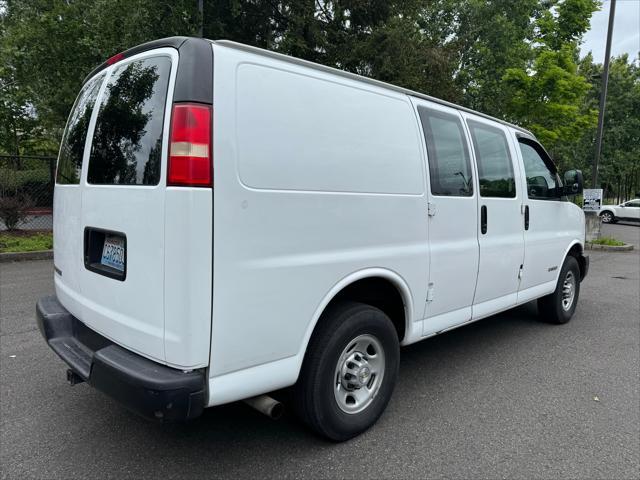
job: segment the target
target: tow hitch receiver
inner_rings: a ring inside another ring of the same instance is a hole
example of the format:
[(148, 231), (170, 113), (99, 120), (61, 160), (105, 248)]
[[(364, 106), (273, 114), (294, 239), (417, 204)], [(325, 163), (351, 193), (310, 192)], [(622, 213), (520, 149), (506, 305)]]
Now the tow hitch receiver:
[(77, 384), (82, 383), (85, 381), (82, 377), (77, 374), (71, 369), (67, 369), (66, 373), (67, 375), (67, 380), (71, 386), (73, 386)]

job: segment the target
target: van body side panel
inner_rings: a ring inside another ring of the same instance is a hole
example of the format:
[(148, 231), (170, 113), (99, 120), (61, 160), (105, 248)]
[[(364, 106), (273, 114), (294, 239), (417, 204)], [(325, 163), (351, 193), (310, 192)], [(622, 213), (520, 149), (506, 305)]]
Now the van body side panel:
[[(394, 271), (410, 287), (414, 311), (409, 312), (411, 320), (421, 321), (428, 275), (428, 259), (424, 163), (421, 156), (418, 125), (408, 97), (299, 66), (214, 44), (214, 282), (210, 372), (214, 389), (215, 377), (297, 355), (300, 363), (306, 347), (305, 335), (319, 305), (338, 282), (357, 271), (373, 267)], [(283, 369), (286, 378), (272, 380), (282, 386), (296, 382), (297, 370)], [(226, 399), (236, 397), (225, 392)]]
[(208, 188), (167, 187), (165, 201), (164, 307), (165, 311), (165, 351), (167, 364), (190, 369), (207, 366), (209, 358), (211, 320), (212, 244), (212, 191)]
[(530, 215), (530, 225), (529, 230), (525, 232), (525, 256), (520, 291), (549, 282), (554, 282), (562, 267), (566, 250), (576, 240), (582, 245), (584, 232), (584, 215), (581, 209), (572, 202), (568, 201), (558, 201), (528, 200)]

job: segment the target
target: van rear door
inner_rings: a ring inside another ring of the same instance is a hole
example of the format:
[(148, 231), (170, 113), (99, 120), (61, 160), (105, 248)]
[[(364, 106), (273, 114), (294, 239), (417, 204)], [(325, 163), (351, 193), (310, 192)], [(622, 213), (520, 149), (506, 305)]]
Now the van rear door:
[(79, 278), (82, 300), (81, 320), (95, 330), (130, 349), (160, 361), (164, 361), (164, 298), (165, 170), (162, 166), (168, 136), (171, 105), (168, 92), (174, 80), (178, 57), (175, 49), (158, 49), (128, 58), (111, 66), (100, 95), (82, 189), (83, 267)]
[(211, 327), (213, 168), (211, 155), (213, 82), (213, 51), (211, 42), (201, 39), (172, 37), (141, 45), (114, 56), (94, 71), (84, 85), (68, 121), (60, 153), (54, 203), (54, 252), (56, 293), (61, 304), (87, 326), (122, 346), (149, 358), (183, 370), (208, 366)]

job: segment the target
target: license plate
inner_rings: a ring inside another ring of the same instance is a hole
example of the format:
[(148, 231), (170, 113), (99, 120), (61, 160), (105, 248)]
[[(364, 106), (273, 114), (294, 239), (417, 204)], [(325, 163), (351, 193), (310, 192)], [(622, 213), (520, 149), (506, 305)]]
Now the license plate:
[(105, 240), (100, 264), (111, 267), (119, 271), (123, 272), (125, 268), (125, 250), (123, 238), (109, 235), (105, 237)]

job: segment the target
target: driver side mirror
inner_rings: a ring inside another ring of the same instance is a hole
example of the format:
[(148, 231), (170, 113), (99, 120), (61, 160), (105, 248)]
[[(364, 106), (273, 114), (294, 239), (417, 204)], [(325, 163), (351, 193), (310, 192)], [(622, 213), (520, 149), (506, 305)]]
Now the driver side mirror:
[(583, 173), (579, 170), (570, 170), (564, 173), (564, 195), (569, 196), (573, 196), (581, 194), (583, 191)]

